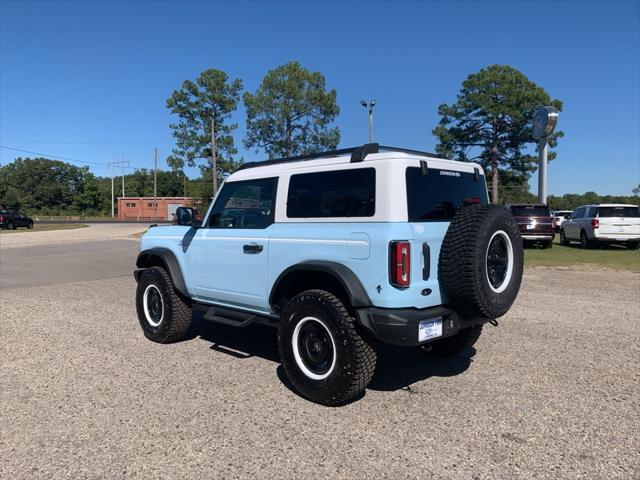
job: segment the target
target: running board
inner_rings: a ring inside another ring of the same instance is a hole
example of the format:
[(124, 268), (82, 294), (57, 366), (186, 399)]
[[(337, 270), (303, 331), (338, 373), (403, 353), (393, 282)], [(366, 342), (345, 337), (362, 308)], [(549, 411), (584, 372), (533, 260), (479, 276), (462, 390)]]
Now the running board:
[(242, 328), (255, 323), (267, 324), (272, 326), (277, 325), (277, 320), (272, 318), (252, 313), (240, 311), (222, 307), (205, 305), (200, 304), (195, 306), (199, 309), (205, 310), (204, 319), (210, 321), (237, 328)]

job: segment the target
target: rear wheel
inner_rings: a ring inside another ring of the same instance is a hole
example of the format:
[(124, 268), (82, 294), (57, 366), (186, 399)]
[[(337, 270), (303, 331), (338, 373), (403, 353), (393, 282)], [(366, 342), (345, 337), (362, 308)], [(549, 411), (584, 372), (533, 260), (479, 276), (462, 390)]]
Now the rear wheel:
[(541, 247), (544, 249), (548, 249), (552, 248), (553, 244), (553, 242), (551, 239), (550, 241), (544, 242), (542, 243)]
[(158, 343), (170, 343), (182, 340), (186, 337), (192, 321), (192, 309), (175, 291), (170, 275), (162, 267), (151, 267), (144, 271), (139, 281), (136, 293), (136, 305), (139, 322), (146, 337), (151, 340)]
[(453, 336), (434, 341), (428, 344), (419, 347), (422, 351), (439, 357), (447, 357), (455, 355), (465, 349), (472, 347), (478, 340), (482, 332), (483, 325), (476, 325), (460, 330), (457, 334)]
[(33, 221), (30, 221), (27, 226), (28, 229), (33, 229), (34, 225)]
[(341, 301), (331, 293), (321, 290), (308, 290), (294, 297), (286, 306), (281, 316), (278, 337), (279, 350), (284, 369), (295, 390), (304, 397), (314, 402), (326, 405), (337, 405), (347, 402), (363, 392), (373, 376), (376, 360), (376, 352), (372, 345), (357, 332), (354, 321)]
[(638, 249), (640, 246), (640, 242), (638, 241), (627, 241), (626, 244), (627, 249), (634, 250)]
[(580, 236), (580, 245), (582, 249), (586, 249), (591, 247), (591, 243), (588, 238), (586, 231), (582, 230)]
[(6, 228), (9, 230), (14, 230), (16, 228), (14, 223), (12, 222), (10, 222), (8, 223)]

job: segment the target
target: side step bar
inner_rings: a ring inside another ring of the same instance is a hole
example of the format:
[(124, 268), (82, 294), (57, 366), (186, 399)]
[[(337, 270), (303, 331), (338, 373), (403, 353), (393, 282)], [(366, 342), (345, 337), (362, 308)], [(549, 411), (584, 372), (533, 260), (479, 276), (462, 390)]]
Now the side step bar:
[(278, 319), (247, 312), (216, 306), (197, 304), (193, 306), (205, 312), (203, 319), (232, 327), (242, 328), (255, 323), (277, 326)]

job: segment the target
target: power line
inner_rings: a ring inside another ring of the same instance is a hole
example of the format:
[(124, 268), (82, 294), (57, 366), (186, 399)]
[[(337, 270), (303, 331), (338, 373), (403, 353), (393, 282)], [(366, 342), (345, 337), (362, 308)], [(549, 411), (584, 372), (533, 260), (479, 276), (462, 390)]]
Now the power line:
[(104, 166), (106, 167), (108, 165), (105, 163), (101, 163), (81, 160), (75, 159), (59, 156), (46, 154), (27, 150), (19, 149), (14, 148), (1, 145), (0, 144), (0, 148), (13, 151), (31, 154), (34, 155), (39, 155), (43, 157), (50, 157), (48, 158), (63, 160), (88, 164)]
[(121, 144), (144, 143), (148, 143), (169, 142), (174, 141), (169, 139), (153, 140), (115, 140), (93, 141), (81, 141), (51, 140), (53, 141), (45, 140), (29, 140), (21, 139), (3, 138), (3, 140), (22, 143), (31, 143), (64, 144)]

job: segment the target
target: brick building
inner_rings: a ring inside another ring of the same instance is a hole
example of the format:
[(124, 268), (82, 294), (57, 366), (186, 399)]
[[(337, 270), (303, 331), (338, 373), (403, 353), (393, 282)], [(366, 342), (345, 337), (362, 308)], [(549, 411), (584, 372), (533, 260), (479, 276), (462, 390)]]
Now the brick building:
[(190, 197), (117, 197), (117, 204), (118, 220), (130, 220), (171, 221), (177, 208), (181, 206), (194, 206), (198, 202), (194, 199)]

